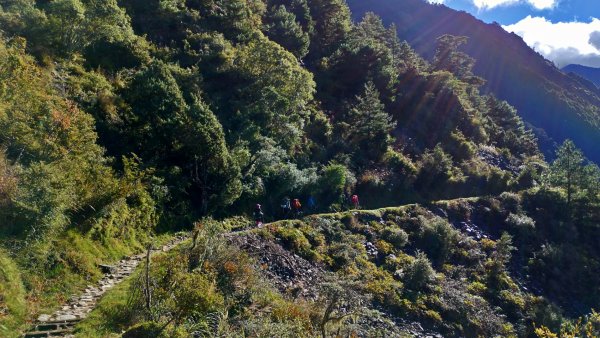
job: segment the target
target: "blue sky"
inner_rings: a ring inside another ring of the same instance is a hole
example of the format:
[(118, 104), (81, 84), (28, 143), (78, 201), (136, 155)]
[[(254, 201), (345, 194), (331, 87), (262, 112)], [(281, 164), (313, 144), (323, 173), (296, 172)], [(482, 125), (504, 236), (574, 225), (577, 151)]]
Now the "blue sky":
[(466, 11), (486, 22), (498, 22), (508, 31), (514, 32), (522, 37), (526, 43), (560, 67), (573, 63), (581, 64), (594, 67), (600, 67), (600, 0), (429, 0), (430, 2), (441, 3), (452, 8)]

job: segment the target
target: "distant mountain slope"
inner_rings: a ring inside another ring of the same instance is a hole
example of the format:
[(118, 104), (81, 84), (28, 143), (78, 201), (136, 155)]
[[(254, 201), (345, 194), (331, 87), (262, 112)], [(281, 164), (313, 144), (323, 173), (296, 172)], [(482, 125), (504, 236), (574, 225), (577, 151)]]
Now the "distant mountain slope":
[[(355, 19), (362, 17), (366, 12), (373, 12), (382, 17), (386, 24), (394, 23), (397, 27), (400, 38), (406, 40), (420, 53), (430, 59), (434, 54), (436, 37), (446, 34), (469, 36), (469, 42), (462, 49), (477, 60), (474, 72), (487, 80), (484, 90), (510, 103), (518, 109), (520, 114), (528, 123), (540, 129), (555, 141), (560, 142), (567, 138), (573, 139), (584, 151), (588, 157), (596, 162), (600, 162), (600, 152), (596, 149), (600, 141), (600, 90), (587, 81), (575, 76), (565, 74), (526, 45), (522, 39), (515, 34), (506, 32), (499, 24), (486, 24), (467, 13), (454, 10), (441, 5), (433, 5), (420, 0), (347, 0)], [(543, 145), (547, 154), (550, 150), (550, 144)]]
[(573, 73), (580, 76), (589, 81), (595, 84), (596, 86), (600, 87), (600, 68), (596, 68), (584, 66), (582, 65), (572, 64), (562, 68), (563, 72), (568, 73)]

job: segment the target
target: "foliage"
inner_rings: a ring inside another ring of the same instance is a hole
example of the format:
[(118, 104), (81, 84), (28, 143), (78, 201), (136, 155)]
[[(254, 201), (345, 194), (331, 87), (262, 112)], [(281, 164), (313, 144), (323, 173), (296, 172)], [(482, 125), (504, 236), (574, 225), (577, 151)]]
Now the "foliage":
[(419, 251), (416, 256), (414, 261), (409, 265), (404, 273), (403, 280), (404, 284), (410, 289), (416, 291), (423, 291), (427, 289), (431, 284), (434, 280), (435, 276), (435, 272), (433, 269), (429, 260), (425, 254)]
[(296, 20), (296, 15), (287, 11), (285, 5), (280, 5), (280, 6), (272, 8), (265, 19), (265, 31), (267, 36), (272, 40), (294, 54), (298, 58), (302, 58), (308, 53), (309, 41), (309, 37), (308, 33), (304, 32), (302, 26)]
[(371, 82), (365, 85), (364, 91), (361, 95), (356, 97), (356, 104), (349, 110), (347, 118), (345, 122), (348, 126), (344, 133), (344, 143), (355, 155), (355, 163), (360, 163), (362, 158), (365, 160), (379, 161), (385, 153), (390, 142), (389, 134), (393, 129), (395, 125), (392, 121), (391, 117), (385, 112), (383, 104), (379, 100), (379, 93)]
[(457, 76), (460, 79), (471, 82), (476, 80), (472, 73), (472, 69), (475, 63), (475, 60), (465, 53), (458, 50), (461, 45), (467, 43), (468, 37), (463, 36), (442, 35), (437, 40), (437, 46), (432, 67), (433, 66), (435, 70), (446, 70), (451, 72)]
[(588, 338), (600, 336), (600, 317), (598, 313), (592, 310), (591, 313), (571, 323), (567, 323), (560, 328), (560, 333), (556, 334), (546, 327), (542, 326), (535, 329), (536, 336), (540, 338), (565, 337), (583, 337)]
[(567, 205), (569, 209), (573, 200), (577, 194), (581, 194), (586, 195), (593, 199), (597, 199), (600, 192), (598, 189), (598, 183), (600, 180), (600, 169), (594, 164), (585, 164), (586, 160), (581, 152), (572, 141), (568, 140), (557, 150), (557, 158), (549, 168), (547, 175), (547, 183), (564, 189), (567, 195)]
[[(554, 331), (562, 320), (548, 303), (556, 303), (567, 315), (573, 303), (589, 307), (600, 300), (597, 231), (600, 183), (599, 167), (588, 163), (572, 142), (565, 142), (548, 171), (533, 134), (509, 104), (478, 92), (483, 82), (472, 73), (476, 61), (464, 52), (466, 37), (440, 36), (431, 65), (396, 35), (398, 30), (371, 13), (353, 23), (345, 0), (197, 0), (125, 1), (64, 0), (46, 1), (16, 0), (2, 3), (0, 15), (0, 246), (12, 255), (0, 255), (0, 325), (19, 331), (24, 322), (100, 276), (97, 266), (144, 248), (157, 232), (188, 228), (200, 217), (193, 246), (157, 259), (151, 266), (149, 306), (143, 296), (143, 275), (129, 285), (130, 308), (110, 298), (93, 320), (105, 321), (101, 334), (147, 332), (173, 336), (200, 332), (207, 336), (310, 336), (320, 334), (359, 335), (352, 316), (375, 304), (392, 316), (417, 320), (450, 336), (533, 335), (535, 322)], [(268, 220), (274, 218), (282, 197), (316, 198), (318, 210), (340, 211), (348, 207), (347, 195), (359, 194), (363, 206), (386, 206), (454, 197), (502, 194), (501, 198), (432, 204), (444, 210), (415, 206), (315, 217), (301, 222), (282, 222), (262, 232), (280, 239), (284, 247), (336, 273), (337, 281), (323, 283), (324, 304), (294, 303), (265, 283), (250, 257), (224, 240), (223, 232), (245, 228), (250, 207), (261, 202)], [(537, 299), (517, 283), (513, 269), (542, 291)], [(222, 223), (211, 219), (239, 215)]]
[(403, 230), (399, 228), (387, 228), (383, 231), (382, 235), (385, 240), (391, 244), (397, 249), (401, 249), (408, 243), (409, 239), (409, 235)]
[(362, 294), (360, 284), (346, 281), (328, 281), (321, 284), (323, 298), (325, 302), (324, 310), (320, 319), (319, 325), (322, 337), (327, 337), (327, 333), (333, 325), (337, 326), (339, 332), (339, 326), (343, 326), (344, 322), (361, 310), (361, 306), (368, 301), (368, 297)]
[(123, 332), (123, 337), (128, 338), (159, 337), (157, 338), (175, 337), (179, 336), (184, 338), (184, 335), (178, 335), (174, 332), (170, 332), (163, 324), (152, 322), (144, 322), (136, 325), (130, 328), (124, 333)]
[(27, 309), (25, 299), (25, 291), (18, 268), (14, 261), (4, 252), (0, 250), (0, 332), (3, 336), (12, 337), (14, 333), (18, 332), (25, 319)]

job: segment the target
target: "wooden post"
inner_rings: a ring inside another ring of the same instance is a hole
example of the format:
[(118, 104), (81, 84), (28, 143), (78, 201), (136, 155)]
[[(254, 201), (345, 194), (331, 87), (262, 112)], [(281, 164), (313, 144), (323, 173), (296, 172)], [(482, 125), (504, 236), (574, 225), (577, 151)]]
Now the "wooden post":
[(198, 257), (194, 254), (194, 249), (195, 249), (197, 245), (197, 241), (200, 231), (199, 229), (194, 232), (192, 245), (189, 250), (188, 257), (188, 272), (192, 272), (197, 266), (198, 261)]
[(145, 279), (145, 298), (146, 308), (148, 312), (148, 314), (151, 314), (151, 299), (150, 278), (150, 258), (152, 249), (152, 245), (150, 244), (149, 243), (147, 250), (146, 260)]

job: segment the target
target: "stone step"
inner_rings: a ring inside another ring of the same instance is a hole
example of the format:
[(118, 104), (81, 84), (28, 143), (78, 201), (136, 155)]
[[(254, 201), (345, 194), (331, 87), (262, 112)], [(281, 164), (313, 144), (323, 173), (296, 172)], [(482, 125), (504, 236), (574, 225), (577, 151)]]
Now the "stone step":
[(75, 318), (62, 319), (58, 319), (54, 318), (53, 320), (52, 318), (39, 324), (40, 325), (50, 324), (63, 325), (73, 325), (80, 321), (79, 320)]
[(72, 328), (76, 323), (77, 322), (61, 322), (59, 323), (58, 323), (39, 324), (35, 326), (34, 331), (50, 331), (55, 330)]
[(67, 329), (48, 330), (44, 331), (36, 331), (30, 332), (25, 334), (24, 338), (33, 338), (52, 337), (56, 337), (63, 336), (66, 334), (71, 333), (73, 332), (73, 328), (69, 328)]

